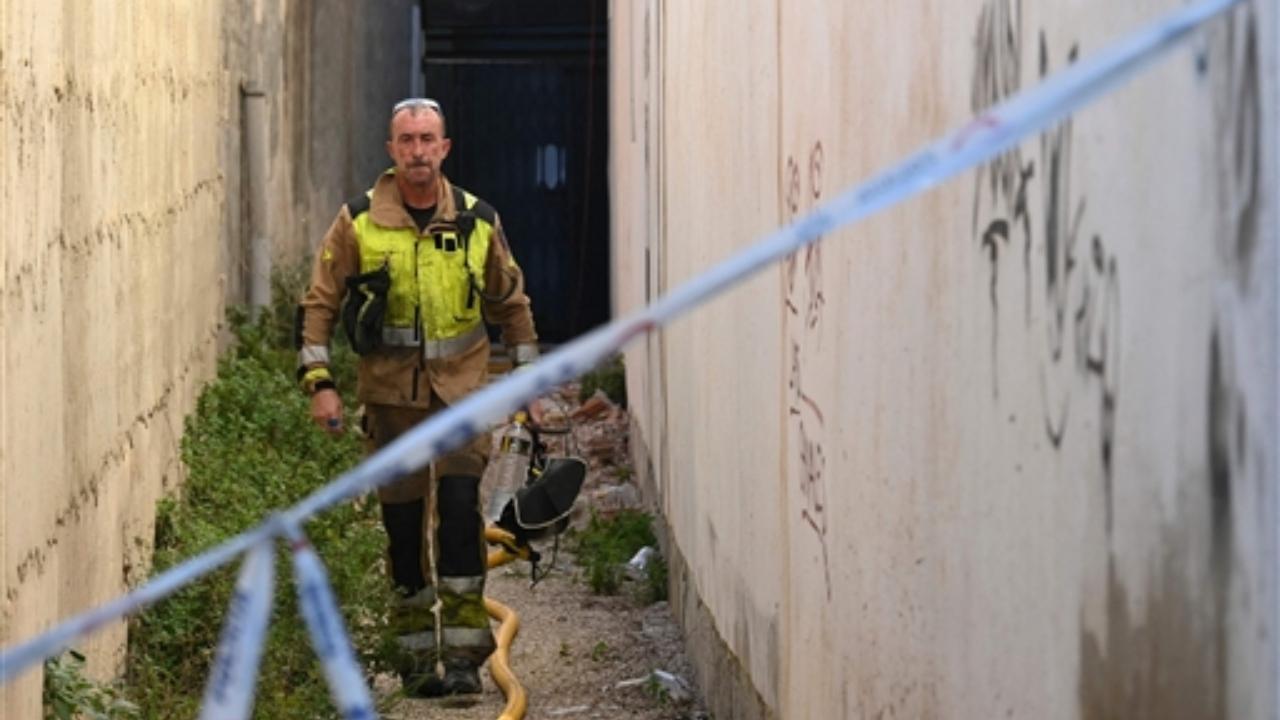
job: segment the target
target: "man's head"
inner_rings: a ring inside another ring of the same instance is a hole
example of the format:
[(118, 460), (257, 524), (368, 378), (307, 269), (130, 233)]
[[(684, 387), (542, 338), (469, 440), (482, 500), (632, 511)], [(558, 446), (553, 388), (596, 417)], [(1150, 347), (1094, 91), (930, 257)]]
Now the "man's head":
[(387, 150), (395, 165), (398, 179), (402, 182), (418, 188), (433, 187), (438, 180), (441, 164), (448, 154), (452, 143), (446, 136), (444, 116), (438, 102), (423, 98), (415, 98), (402, 101), (394, 106), (390, 117)]

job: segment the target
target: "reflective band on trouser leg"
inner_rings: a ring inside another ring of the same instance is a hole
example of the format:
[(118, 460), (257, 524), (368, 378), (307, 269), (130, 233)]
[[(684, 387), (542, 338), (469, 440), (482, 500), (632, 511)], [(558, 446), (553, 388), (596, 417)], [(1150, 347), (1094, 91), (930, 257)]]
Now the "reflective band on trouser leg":
[(435, 359), (451, 357), (470, 349), (480, 341), (487, 338), (487, 332), (482, 323), (456, 337), (436, 340), (428, 339), (422, 340), (412, 328), (384, 327), (382, 333), (383, 346), (394, 347), (414, 347), (423, 346), (426, 359)]
[[(464, 651), (450, 656), (472, 657), (467, 649), (489, 648), (476, 662), (477, 666), (492, 651), (493, 639), (492, 631), (488, 628), (447, 627), (442, 630), (447, 653), (451, 648), (460, 648)], [(404, 649), (417, 653), (429, 658), (422, 667), (422, 672), (428, 671), (435, 658), (431, 656), (434, 651), (435, 641), (434, 631), (429, 630), (398, 636), (397, 640)]]
[(429, 586), (412, 597), (400, 599), (390, 610), (390, 626), (396, 637), (396, 643), (400, 651), (393, 657), (393, 665), (406, 686), (418, 685), (425, 676), (431, 673), (437, 659), (433, 607), (437, 601), (434, 590)]
[(445, 661), (462, 660), (476, 666), (482, 664), (494, 650), (496, 646), (483, 596), (484, 577), (442, 577), (437, 592), (442, 604), (443, 652)]
[(484, 606), (485, 560), (483, 537), (483, 522), (479, 505), (479, 477), (446, 475), (438, 482), (439, 522), (437, 534), (439, 551), (436, 593), (442, 604), (441, 618), (445, 660), (460, 659), (479, 665), (494, 650), (495, 644), (489, 624), (489, 616)]

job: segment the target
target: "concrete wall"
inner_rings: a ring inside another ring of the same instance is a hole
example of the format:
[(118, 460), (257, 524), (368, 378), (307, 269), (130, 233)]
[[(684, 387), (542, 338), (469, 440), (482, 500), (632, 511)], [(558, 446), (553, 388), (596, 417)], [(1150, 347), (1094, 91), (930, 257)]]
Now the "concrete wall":
[[(155, 500), (182, 484), (178, 447), (184, 420), (202, 383), (213, 375), (218, 351), (225, 344), (224, 307), (247, 300), (248, 196), (241, 87), (253, 82), (267, 95), (267, 226), (279, 262), (295, 261), (318, 240), (342, 202), (378, 172), (387, 108), (408, 89), (409, 0), (383, 3), (358, 15), (350, 3), (291, 0), (223, 0), (219, 2), (9, 1), (0, 4), (0, 213), (7, 221), (0, 239), (0, 494), (0, 645), (24, 640), (63, 618), (106, 601), (147, 576)], [(89, 654), (91, 673), (109, 676), (121, 661), (125, 627), (117, 623), (76, 646)], [(39, 671), (0, 688), (0, 717), (39, 718)]]
[[(5, 643), (32, 635), (53, 621), (113, 596), (144, 573), (154, 502), (181, 480), (176, 454), (184, 418), (200, 385), (213, 372), (224, 297), (238, 256), (223, 216), (230, 198), (226, 146), (239, 96), (236, 80), (222, 65), (221, 15), (217, 4), (72, 3), (4, 2), (0, 22), (3, 172), (0, 211), (6, 218), (2, 308), (3, 350), (3, 455), (0, 466), (3, 563), (0, 636)], [(3, 687), (5, 718), (39, 718), (39, 672)], [(96, 669), (112, 666), (120, 657), (125, 627), (117, 624), (85, 641)]]
[[(639, 467), (665, 517), (675, 607), (686, 624), (716, 716), (753, 717), (1275, 717), (1277, 705), (1277, 386), (1278, 30), (1276, 5), (1254, 2), (1225, 17), (1117, 93), (978, 170), (824, 241), (633, 348), (627, 355)], [(975, 113), (1183, 3), (1161, 0), (1040, 4), (1003, 0), (892, 4), (820, 0), (677, 3), (643, 0), (611, 4), (612, 173), (617, 311), (628, 311), (962, 123)]]

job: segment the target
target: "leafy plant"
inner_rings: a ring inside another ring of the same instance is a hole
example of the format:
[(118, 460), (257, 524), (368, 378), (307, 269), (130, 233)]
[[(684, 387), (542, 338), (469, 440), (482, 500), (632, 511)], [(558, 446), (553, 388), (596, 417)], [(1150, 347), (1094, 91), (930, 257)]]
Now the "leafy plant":
[(583, 375), (580, 380), (579, 401), (584, 402), (598, 390), (602, 390), (611, 401), (620, 406), (626, 407), (627, 403), (624, 362), (621, 355), (616, 355), (596, 368)]
[(655, 553), (646, 567), (645, 578), (645, 600), (649, 604), (668, 600), (668, 566), (666, 560), (660, 555)]
[[(293, 504), (357, 462), (363, 453), (355, 436), (330, 437), (311, 423), (308, 401), (294, 382), (294, 350), (281, 326), (284, 301), (277, 300), (272, 311), (256, 315), (237, 309), (228, 314), (239, 343), (219, 364), (218, 377), (202, 391), (194, 414), (188, 420), (180, 451), (189, 472), (180, 496), (162, 501), (157, 510), (154, 571), (158, 573), (253, 526), (274, 511)], [(126, 678), (145, 718), (195, 716), (238, 569), (228, 566), (181, 590), (131, 621)], [(359, 659), (369, 673), (391, 669), (395, 641), (385, 619), (393, 596), (381, 570), (385, 541), (378, 518), (377, 503), (357, 501), (329, 509), (312, 519), (304, 530), (325, 564)], [(259, 675), (255, 716), (265, 718), (335, 718), (321, 670), (298, 608), (289, 552), (279, 549), (275, 601)], [(353, 374), (351, 354), (338, 349), (333, 362), (340, 388)]]
[(62, 654), (46, 660), (44, 664), (43, 715), (44, 720), (133, 720), (139, 717), (139, 708), (127, 700), (119, 688), (112, 684), (98, 683), (85, 677), (85, 656), (74, 650), (69, 650)]
[(656, 540), (652, 530), (652, 519), (649, 514), (626, 509), (609, 520), (593, 513), (587, 527), (576, 536), (578, 557), (584, 568), (588, 585), (595, 594), (615, 594), (619, 591), (624, 575), (623, 565), (641, 548), (655, 544)]
[(673, 703), (670, 691), (661, 683), (656, 674), (651, 674), (645, 682), (646, 693), (654, 700), (657, 705), (665, 707)]
[(605, 660), (609, 655), (611, 649), (607, 643), (603, 641), (598, 641), (593, 647), (590, 654), (591, 661), (599, 662)]

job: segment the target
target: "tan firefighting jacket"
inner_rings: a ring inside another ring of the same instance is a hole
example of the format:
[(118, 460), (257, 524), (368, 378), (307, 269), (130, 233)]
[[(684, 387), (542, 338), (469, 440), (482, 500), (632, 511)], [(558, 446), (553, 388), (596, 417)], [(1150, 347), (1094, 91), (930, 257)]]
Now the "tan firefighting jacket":
[[(433, 392), (446, 403), (453, 403), (485, 383), (490, 352), (488, 337), (481, 332), (469, 346), (445, 357), (429, 357), (425, 347), (384, 347), (360, 358), (357, 371), (357, 399), (364, 403), (427, 408)], [(302, 374), (328, 365), (328, 346), (339, 319), (347, 278), (361, 272), (360, 244), (349, 203), (344, 205), (323, 239), (313, 267), (309, 288), (300, 304), (301, 341), (299, 363)], [(511, 256), (500, 222), (496, 219), (484, 266), (470, 271), (483, 272), (484, 297), (478, 297), (485, 320), (501, 328), (501, 338), (516, 364), (537, 358), (536, 334), (528, 299), (523, 290), (523, 275)], [(442, 175), (435, 213), (426, 232), (419, 232), (404, 205), (392, 170), (379, 177), (369, 199), (369, 220), (383, 228), (399, 228), (425, 239), (423, 247), (432, 246), (429, 235), (433, 229), (453, 224), (458, 212), (452, 185)], [(466, 273), (470, 269), (458, 263), (458, 272)]]

